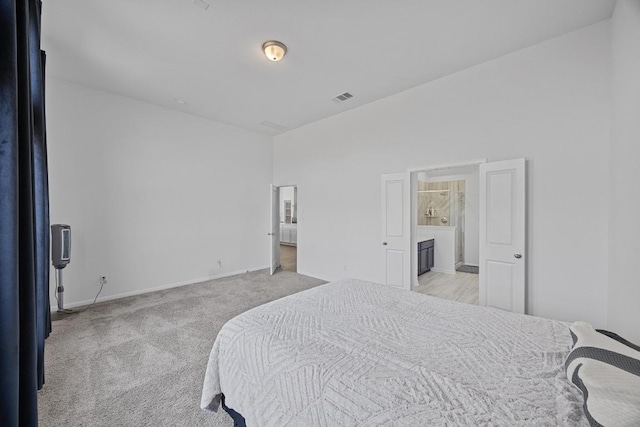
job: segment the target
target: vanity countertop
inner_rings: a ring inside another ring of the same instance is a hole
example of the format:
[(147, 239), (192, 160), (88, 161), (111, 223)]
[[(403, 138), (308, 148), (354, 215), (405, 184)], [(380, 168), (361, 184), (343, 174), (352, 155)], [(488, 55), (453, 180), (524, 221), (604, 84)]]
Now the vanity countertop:
[(431, 230), (427, 230), (418, 228), (417, 233), (417, 242), (421, 242), (426, 240), (435, 239), (435, 233)]

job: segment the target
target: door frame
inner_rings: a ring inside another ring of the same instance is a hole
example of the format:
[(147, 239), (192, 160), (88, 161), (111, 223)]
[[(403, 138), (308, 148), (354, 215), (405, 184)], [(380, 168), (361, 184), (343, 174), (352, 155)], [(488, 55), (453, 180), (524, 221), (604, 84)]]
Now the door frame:
[[(280, 191), (279, 187), (272, 184), (270, 184), (270, 200), (269, 207), (270, 215), (268, 236), (270, 237), (269, 248), (269, 269), (270, 275), (274, 275), (280, 266), (280, 247), (279, 243), (280, 237)], [(275, 244), (275, 239), (278, 239), (278, 245)], [(277, 224), (277, 230), (275, 230), (274, 224)]]
[(418, 263), (417, 236), (418, 217), (417, 213), (418, 205), (417, 197), (418, 183), (417, 177), (419, 172), (423, 172), (446, 169), (451, 169), (463, 167), (476, 166), (487, 162), (487, 158), (437, 165), (432, 165), (406, 169), (410, 174), (410, 198), (408, 207), (411, 213), (410, 229), (411, 247), (411, 260), (410, 265), (411, 289), (418, 285), (418, 280), (417, 267)]
[[(298, 206), (299, 204), (298, 199), (299, 197), (297, 193), (299, 188), (299, 186), (295, 184), (285, 184), (281, 185), (271, 184), (278, 189), (278, 221), (280, 224), (280, 189), (283, 187), (294, 187), (296, 192), (295, 208), (296, 210), (296, 220), (297, 220), (296, 224), (299, 224), (299, 213)], [(299, 254), (297, 250), (298, 246), (299, 238), (299, 229), (300, 228), (296, 227), (296, 263), (299, 259)], [(279, 263), (278, 268), (280, 268), (280, 246), (279, 244), (277, 250)], [(271, 259), (271, 249), (269, 249), (269, 256)], [(278, 229), (278, 234), (280, 231)]]

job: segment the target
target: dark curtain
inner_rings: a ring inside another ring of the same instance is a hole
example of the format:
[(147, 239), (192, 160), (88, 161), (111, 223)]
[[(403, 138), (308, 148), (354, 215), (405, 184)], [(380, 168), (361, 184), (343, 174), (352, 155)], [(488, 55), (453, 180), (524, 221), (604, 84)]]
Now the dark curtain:
[(41, 4), (39, 0), (0, 0), (0, 397), (0, 426), (38, 426), (37, 393), (44, 383), (44, 342), (51, 329), (49, 294), (49, 219), (44, 97), (44, 54), (40, 49), (40, 16)]

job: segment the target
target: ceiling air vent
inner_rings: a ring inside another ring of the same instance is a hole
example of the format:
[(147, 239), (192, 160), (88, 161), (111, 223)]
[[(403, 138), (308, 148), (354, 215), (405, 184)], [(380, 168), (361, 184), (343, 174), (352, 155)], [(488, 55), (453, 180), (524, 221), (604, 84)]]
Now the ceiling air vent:
[(351, 98), (353, 98), (353, 95), (347, 92), (344, 93), (339, 95), (331, 99), (337, 103), (341, 103)]

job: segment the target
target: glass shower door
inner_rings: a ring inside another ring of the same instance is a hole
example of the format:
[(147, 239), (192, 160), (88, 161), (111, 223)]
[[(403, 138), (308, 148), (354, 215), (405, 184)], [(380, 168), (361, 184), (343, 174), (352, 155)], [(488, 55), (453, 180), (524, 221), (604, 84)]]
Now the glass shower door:
[(458, 191), (449, 191), (450, 220), (449, 225), (456, 227), (455, 238), (456, 241), (455, 254), (456, 267), (464, 263), (464, 217), (464, 192)]

